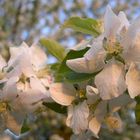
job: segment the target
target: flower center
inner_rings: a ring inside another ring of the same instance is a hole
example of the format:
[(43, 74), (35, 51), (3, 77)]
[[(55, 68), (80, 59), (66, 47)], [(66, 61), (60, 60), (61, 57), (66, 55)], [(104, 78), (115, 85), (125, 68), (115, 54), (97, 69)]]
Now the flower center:
[(106, 117), (105, 121), (107, 125), (109, 128), (109, 129), (113, 130), (111, 129), (117, 129), (121, 127), (121, 122), (117, 117), (109, 116), (107, 117)]
[(8, 103), (6, 102), (0, 101), (0, 113), (2, 113), (6, 111), (8, 107)]
[(115, 40), (116, 41), (112, 40), (107, 40), (107, 38), (104, 38), (103, 43), (103, 45), (104, 49), (108, 52), (106, 53), (110, 54), (114, 56), (116, 56), (121, 53), (122, 53), (123, 49), (119, 42)]

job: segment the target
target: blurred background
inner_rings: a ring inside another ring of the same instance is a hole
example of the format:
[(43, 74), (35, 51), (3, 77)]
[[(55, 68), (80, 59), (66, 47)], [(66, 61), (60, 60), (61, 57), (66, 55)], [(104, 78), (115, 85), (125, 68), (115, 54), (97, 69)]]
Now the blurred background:
[[(0, 0), (0, 50), (2, 54), (4, 49), (11, 45), (16, 46), (20, 45), (23, 41), (27, 42), (28, 46), (35, 42), (38, 42), (41, 37), (51, 38), (61, 43), (65, 47), (72, 47), (76, 44), (82, 40), (86, 38), (90, 38), (91, 36), (84, 35), (70, 30), (61, 30), (61, 24), (67, 19), (72, 16), (88, 17), (93, 18), (98, 18), (102, 19), (105, 11), (105, 7), (109, 4), (112, 8), (116, 14), (120, 11), (124, 11), (130, 21), (134, 19), (140, 15), (140, 0)], [(45, 111), (39, 115), (30, 122), (31, 131), (25, 134), (20, 137), (16, 137), (12, 135), (8, 132), (1, 134), (0, 140), (54, 140), (69, 140), (72, 133), (70, 129), (65, 126), (65, 117), (61, 115), (47, 109), (47, 111)], [(107, 130), (103, 129), (100, 134), (100, 140), (140, 140), (140, 127), (135, 124), (134, 114), (131, 109), (131, 106), (128, 113), (125, 109), (121, 111), (122, 116), (125, 125), (123, 133), (114, 133)], [(52, 57), (49, 61), (51, 63), (54, 61)], [(95, 140), (95, 138), (92, 139)]]

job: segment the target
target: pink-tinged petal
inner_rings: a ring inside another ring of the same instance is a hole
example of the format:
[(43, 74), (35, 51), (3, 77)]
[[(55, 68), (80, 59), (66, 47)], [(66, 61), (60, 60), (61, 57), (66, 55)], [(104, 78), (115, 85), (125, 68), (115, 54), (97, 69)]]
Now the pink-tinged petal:
[(98, 89), (88, 85), (86, 88), (86, 92), (87, 102), (89, 104), (94, 104), (100, 97), (99, 98), (99, 93)]
[(68, 106), (69, 105), (70, 105), (75, 98), (76, 91), (74, 87), (70, 84), (62, 83), (53, 83), (52, 85), (51, 83), (50, 90), (49, 89), (51, 96), (54, 101), (62, 105)]
[(86, 57), (78, 58), (69, 60), (68, 59), (66, 63), (69, 68), (76, 72), (81, 73), (93, 73), (98, 71), (102, 69), (104, 65), (104, 59), (105, 55), (104, 52), (101, 52), (99, 53), (94, 57), (93, 58), (88, 60)]
[(119, 17), (116, 16), (109, 5), (108, 5), (106, 9), (105, 15), (104, 18), (104, 27), (105, 37), (108, 38), (112, 38), (110, 39), (114, 38), (121, 24)]
[(123, 94), (126, 89), (125, 80), (125, 70), (123, 64), (119, 62), (112, 61), (107, 64), (106, 65), (104, 69), (98, 74), (96, 75), (95, 79), (95, 83), (97, 87), (98, 91), (99, 89), (100, 97), (104, 100), (106, 100), (114, 98), (119, 96)]
[(5, 84), (3, 88), (3, 95), (2, 93), (0, 98), (6, 101), (10, 101), (16, 98), (18, 94), (17, 87), (16, 86), (16, 82), (20, 79), (17, 77), (13, 77), (9, 79)]
[(36, 45), (34, 44), (33, 44), (30, 49), (32, 58), (31, 61), (33, 65), (37, 68), (43, 67), (46, 63), (47, 61), (47, 57), (44, 51)]
[(130, 61), (140, 62), (140, 55), (139, 57), (140, 49), (140, 44), (139, 46), (140, 42), (139, 40), (140, 36), (140, 20), (139, 18), (137, 19), (130, 25), (128, 30), (125, 36), (122, 40), (121, 45), (124, 47), (123, 56), (126, 62), (130, 64), (132, 62)]
[(140, 63), (134, 64), (136, 63), (131, 63), (131, 64), (128, 71), (126, 75), (126, 82), (128, 89), (129, 94), (131, 98), (135, 98), (136, 96), (140, 95)]
[(16, 99), (16, 100), (13, 101), (12, 104), (15, 108), (17, 110), (22, 110), (28, 113), (28, 112), (31, 113), (35, 111), (40, 107), (42, 106), (42, 102), (44, 98), (44, 94), (38, 90), (31, 90), (33, 89), (29, 90), (28, 91), (19, 93), (19, 95)]
[(3, 66), (4, 68), (7, 64), (3, 57), (0, 55), (0, 72), (3, 68)]
[(23, 57), (23, 53), (25, 56), (25, 52), (27, 56), (27, 53), (29, 56), (28, 51), (29, 53), (29, 48), (27, 44), (23, 42), (19, 47), (10, 47), (10, 59), (8, 63), (8, 65), (9, 67), (14, 66), (19, 62), (19, 57), (20, 59), (22, 55)]
[(96, 117), (93, 117), (89, 122), (89, 128), (93, 133), (96, 138), (99, 138), (98, 134), (101, 128), (101, 122), (98, 121)]
[(45, 88), (42, 84), (40, 80), (37, 78), (31, 77), (30, 80), (30, 84), (31, 88), (35, 90), (39, 90), (43, 93), (46, 93), (46, 89)]
[(20, 112), (15, 111), (17, 112), (12, 112), (8, 111), (4, 113), (5, 120), (4, 118), (5, 122), (5, 124), (7, 128), (8, 129), (14, 133), (14, 134), (19, 135), (21, 131), (22, 125), (25, 118), (25, 115), (22, 111)]
[(116, 112), (123, 107), (124, 107), (133, 101), (130, 97), (129, 95), (124, 94), (120, 96), (111, 100), (109, 100), (109, 112)]
[(122, 12), (119, 12), (118, 16), (121, 22), (121, 25), (119, 30), (121, 31), (124, 27), (126, 30), (127, 30), (130, 25), (130, 24), (124, 12), (120, 11)]
[[(67, 125), (72, 128), (74, 133), (77, 134), (79, 134), (84, 131), (88, 128), (88, 123), (89, 109), (87, 104), (85, 100), (84, 102), (80, 103), (77, 105), (73, 106), (71, 105), (68, 110), (68, 116)], [(71, 116), (71, 120), (70, 118)]]
[(102, 123), (104, 119), (104, 118), (107, 114), (107, 101), (101, 101), (97, 106), (94, 113), (95, 116), (98, 121), (98, 122)]
[(27, 77), (35, 76), (35, 75), (32, 65), (29, 60), (30, 59), (32, 58), (29, 57), (25, 57), (21, 58), (20, 64), (21, 70)]
[(86, 48), (87, 47), (91, 47), (90, 42), (90, 40), (82, 40), (81, 42), (72, 48), (70, 49), (73, 50), (81, 50)]
[(73, 105), (69, 105), (71, 106), (68, 106), (68, 115), (66, 121), (66, 125), (70, 127), (73, 115)]
[(86, 52), (84, 56), (85, 56), (86, 59), (90, 60), (94, 58), (99, 54), (101, 54), (105, 53), (104, 49), (103, 48), (103, 43), (102, 42), (104, 37), (103, 34), (101, 35), (97, 38), (94, 39), (92, 43), (91, 48)]
[[(40, 80), (37, 78), (30, 78), (30, 85), (33, 90), (38, 90), (43, 93), (41, 94), (44, 94), (44, 100), (47, 101), (52, 101), (52, 98), (51, 100), (49, 89), (45, 88), (46, 87), (42, 84), (41, 80)], [(49, 88), (49, 87), (48, 86), (48, 88)]]

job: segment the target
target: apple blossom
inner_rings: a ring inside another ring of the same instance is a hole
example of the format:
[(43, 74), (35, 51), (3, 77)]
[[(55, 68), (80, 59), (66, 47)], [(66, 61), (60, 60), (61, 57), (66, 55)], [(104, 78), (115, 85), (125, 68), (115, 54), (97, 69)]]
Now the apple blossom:
[[(2, 57), (0, 57), (1, 62), (0, 60), (1, 72), (3, 75), (0, 81), (1, 86), (0, 99), (1, 104), (6, 106), (4, 110), (0, 113), (3, 118), (3, 123), (5, 123), (5, 128), (9, 128), (10, 129), (17, 134), (19, 133), (23, 122), (27, 114), (33, 113), (40, 107), (42, 107), (42, 102), (45, 101), (51, 101), (50, 94), (47, 88), (48, 88), (52, 81), (50, 77), (50, 75), (46, 69), (43, 64), (47, 63), (46, 62), (46, 58), (47, 58), (45, 54), (41, 49), (36, 46), (29, 47), (24, 43), (18, 48), (14, 48), (14, 47), (10, 49), (11, 55), (10, 59), (6, 65), (6, 63)], [(16, 116), (15, 115), (17, 111), (20, 115)], [(20, 119), (20, 123), (18, 123), (19, 117)]]

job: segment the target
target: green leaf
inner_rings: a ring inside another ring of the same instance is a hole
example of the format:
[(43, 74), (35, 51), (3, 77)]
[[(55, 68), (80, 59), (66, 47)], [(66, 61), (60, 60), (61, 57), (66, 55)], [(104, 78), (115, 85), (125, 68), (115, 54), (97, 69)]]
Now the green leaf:
[(140, 97), (137, 96), (136, 99), (136, 103), (137, 101), (135, 108), (135, 114), (136, 122), (139, 126), (140, 124)]
[(67, 107), (65, 106), (59, 105), (61, 104), (53, 103), (49, 103), (43, 102), (43, 105), (58, 113), (62, 114), (66, 114), (67, 112)]
[(21, 133), (22, 134), (27, 132), (31, 130), (31, 129), (27, 123), (27, 119), (25, 119), (22, 126), (20, 134)]
[(72, 84), (76, 83), (91, 79), (94, 77), (96, 76), (94, 75), (96, 75), (101, 71), (90, 74), (82, 73), (77, 73), (73, 71), (67, 73), (66, 72), (65, 77), (68, 82), (74, 83)]
[(57, 42), (51, 39), (47, 39), (43, 38), (40, 40), (41, 45), (47, 48), (48, 52), (55, 57), (60, 61), (62, 61), (64, 58), (66, 54), (65, 55), (65, 51), (64, 47), (63, 47)]
[(95, 36), (95, 37), (100, 35), (101, 31), (100, 30), (101, 26), (100, 28), (101, 25), (100, 22), (94, 19), (90, 18), (73, 17), (72, 17), (71, 18), (64, 22), (64, 25), (63, 23), (62, 28), (70, 28), (76, 31), (81, 32), (87, 34), (89, 34)]

